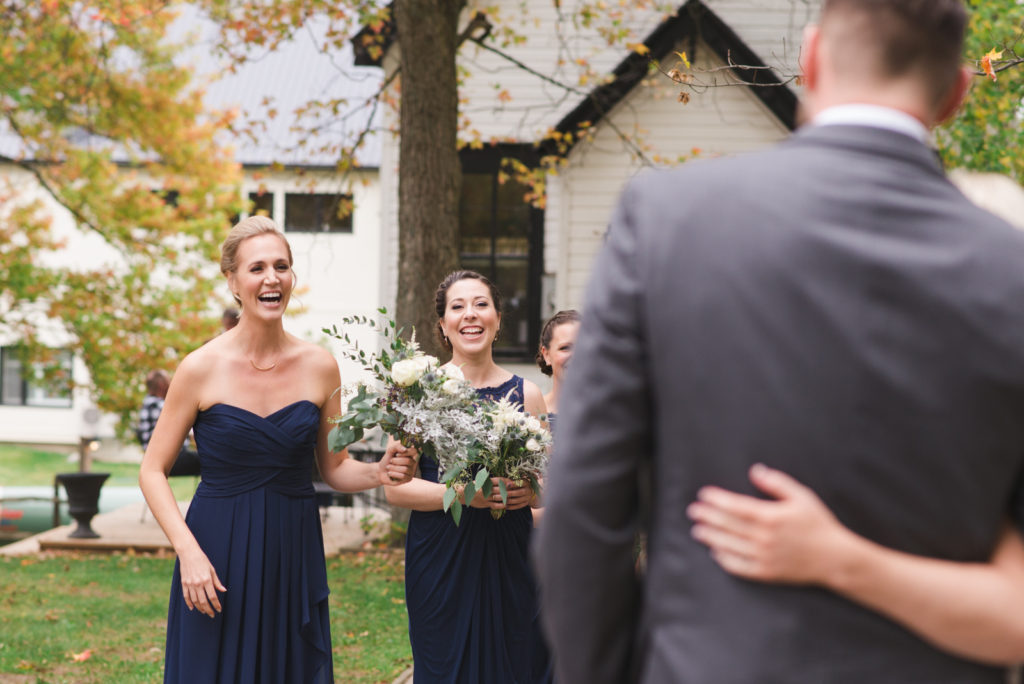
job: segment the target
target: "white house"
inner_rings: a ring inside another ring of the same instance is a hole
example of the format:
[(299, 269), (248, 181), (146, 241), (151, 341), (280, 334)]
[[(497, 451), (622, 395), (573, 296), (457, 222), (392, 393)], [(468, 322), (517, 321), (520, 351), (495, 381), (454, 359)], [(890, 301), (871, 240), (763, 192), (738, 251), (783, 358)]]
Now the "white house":
[[(816, 12), (820, 0), (681, 0), (676, 12), (631, 11), (624, 17), (636, 36), (633, 47), (611, 46), (596, 31), (569, 25), (551, 0), (496, 0), (488, 4), (507, 19), (514, 16), (525, 41), (504, 46), (498, 32), (460, 47), (460, 59), (468, 74), (461, 88), (467, 136), (485, 144), (463, 148), (464, 184), (460, 250), (464, 264), (495, 279), (508, 301), (500, 349), (505, 364), (544, 384), (531, 360), (543, 318), (559, 309), (579, 306), (592, 264), (622, 185), (648, 163), (744, 152), (782, 139), (794, 126), (797, 99), (785, 76), (796, 72), (800, 31)], [(319, 330), (353, 314), (371, 315), (378, 306), (394, 302), (398, 264), (397, 236), (398, 136), (388, 132), (396, 126), (397, 112), (383, 106), (369, 142), (357, 155), (357, 170), (342, 182), (337, 171), (338, 141), (350, 139), (369, 123), (356, 111), (299, 149), (287, 113), (311, 97), (347, 97), (355, 109), (397, 64), (397, 47), (390, 42), (379, 60), (357, 48), (354, 56), (327, 56), (317, 48), (314, 25), (311, 39), (304, 35), (219, 81), (208, 93), (211, 106), (235, 106), (267, 127), (256, 143), (237, 140), (237, 158), (246, 173), (241, 191), (282, 225), (291, 242), (301, 290), (294, 299), (303, 311), (285, 320), (288, 330), (313, 340), (324, 339)], [(54, 397), (24, 379), (9, 349), (16, 339), (0, 339), (0, 442), (73, 444), (83, 435), (104, 437), (113, 433), (108, 422), (92, 423), (88, 396)], [(558, 174), (548, 174), (544, 209), (525, 205), (521, 185), (498, 182), (502, 158), (516, 158), (531, 166), (551, 152), (564, 152), (565, 161)], [(693, 91), (649, 70), (649, 58), (657, 59), (667, 71), (682, 59), (674, 53), (685, 53), (699, 82), (717, 81), (718, 86)], [(355, 206), (350, 221), (331, 220), (328, 210), (341, 194)], [(573, 143), (560, 151), (550, 132), (573, 135)], [(593, 76), (581, 85), (578, 68), (581, 59)], [(344, 382), (356, 377), (356, 368), (342, 364)], [(12, 178), (19, 172), (0, 161), (0, 173)], [(78, 256), (102, 245), (76, 245)], [(764, 86), (750, 87), (738, 83), (755, 79)], [(85, 369), (75, 366), (76, 379), (85, 379)], [(581, 123), (590, 133), (577, 141)], [(25, 192), (33, 192), (31, 179), (24, 178)], [(691, 93), (687, 105), (679, 101), (683, 91)], [(63, 344), (55, 331), (54, 346)]]

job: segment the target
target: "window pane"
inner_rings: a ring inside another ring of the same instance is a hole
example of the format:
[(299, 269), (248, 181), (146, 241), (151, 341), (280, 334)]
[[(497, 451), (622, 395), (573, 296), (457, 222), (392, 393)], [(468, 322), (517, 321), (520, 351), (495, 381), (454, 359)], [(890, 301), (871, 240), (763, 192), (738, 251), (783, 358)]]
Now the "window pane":
[(22, 394), (23, 383), (21, 371), (21, 364), (11, 348), (3, 348), (0, 352), (0, 379), (2, 379), (2, 393), (0, 393), (0, 403), (10, 405), (22, 405), (24, 401)]
[(264, 215), (273, 219), (273, 209), (274, 197), (272, 192), (264, 192), (262, 193), (249, 193), (248, 198), (252, 204), (250, 212), (250, 215)]
[(499, 256), (504, 255), (528, 256), (529, 252), (529, 238), (531, 227), (531, 207), (524, 199), (526, 190), (522, 184), (509, 179), (503, 184), (498, 184), (497, 201), (497, 236), (496, 252)]
[(468, 173), (463, 175), (463, 185), (460, 203), (460, 252), (464, 254), (489, 254), (491, 250), (491, 239), (493, 174)]
[(45, 378), (42, 365), (33, 368), (33, 377), (29, 379), (26, 395), (26, 404), (32, 406), (55, 407), (71, 407), (70, 379), (71, 371), (71, 354), (66, 351), (58, 352), (57, 357), (54, 362), (59, 366), (58, 375), (50, 379)]
[[(352, 232), (351, 196), (330, 194), (289, 194), (285, 198), (285, 219), (286, 231), (301, 232)], [(338, 218), (339, 205), (348, 208), (345, 218)]]

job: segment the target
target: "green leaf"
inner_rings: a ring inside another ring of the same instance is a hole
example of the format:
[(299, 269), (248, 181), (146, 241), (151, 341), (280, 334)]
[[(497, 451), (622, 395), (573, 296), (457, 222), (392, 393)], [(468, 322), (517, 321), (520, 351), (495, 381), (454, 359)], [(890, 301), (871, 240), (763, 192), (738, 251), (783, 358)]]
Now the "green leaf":
[(451, 506), (454, 500), (456, 500), (457, 494), (457, 490), (453, 487), (448, 487), (445, 492), (443, 499), (443, 510), (447, 512)]
[(331, 451), (336, 453), (362, 438), (363, 431), (362, 428), (348, 427), (337, 425), (330, 432), (328, 438), (328, 446)]
[(507, 501), (508, 497), (507, 488), (505, 484), (504, 480), (498, 480), (498, 485), (501, 498), (503, 504), (507, 506)]
[(457, 527), (460, 523), (462, 512), (463, 507), (460, 501), (456, 498), (453, 503), (452, 509), (451, 509), (453, 520)]
[(483, 489), (484, 482), (488, 479), (489, 473), (486, 468), (482, 468), (476, 475), (475, 480), (475, 485), (477, 489)]
[(455, 477), (461, 473), (465, 466), (465, 463), (460, 462), (456, 466), (449, 470), (445, 472), (442, 481), (445, 483), (451, 482)]
[(470, 503), (474, 497), (477, 490), (473, 483), (467, 483), (464, 489), (463, 499), (466, 503), (466, 505), (470, 505)]

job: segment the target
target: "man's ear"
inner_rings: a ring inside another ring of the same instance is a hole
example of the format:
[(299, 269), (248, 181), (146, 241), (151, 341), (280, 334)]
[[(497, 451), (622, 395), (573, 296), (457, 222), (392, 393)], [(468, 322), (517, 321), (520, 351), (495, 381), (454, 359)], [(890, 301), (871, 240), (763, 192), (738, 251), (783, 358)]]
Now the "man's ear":
[(811, 92), (817, 89), (820, 70), (820, 41), (820, 30), (817, 25), (809, 24), (804, 28), (802, 45), (799, 62), (800, 62), (802, 83), (807, 92)]
[(969, 68), (965, 66), (959, 69), (956, 80), (936, 114), (935, 121), (936, 125), (945, 121), (955, 115), (962, 105), (969, 90), (973, 78), (973, 74)]

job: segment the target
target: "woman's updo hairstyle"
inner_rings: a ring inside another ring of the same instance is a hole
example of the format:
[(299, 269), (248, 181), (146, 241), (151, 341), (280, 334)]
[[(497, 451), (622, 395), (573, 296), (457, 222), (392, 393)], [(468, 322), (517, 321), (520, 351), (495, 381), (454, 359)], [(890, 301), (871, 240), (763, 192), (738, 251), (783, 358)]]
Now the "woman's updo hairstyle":
[[(289, 266), (293, 263), (292, 251), (286, 237), (271, 218), (261, 215), (254, 215), (241, 220), (230, 230), (221, 247), (221, 260), (220, 264), (221, 272), (225, 275), (235, 272), (238, 268), (237, 259), (237, 254), (240, 244), (250, 238), (265, 234), (272, 234), (281, 239), (287, 249)], [(235, 300), (241, 307), (241, 302), (238, 297), (233, 294)]]
[(560, 311), (553, 315), (544, 325), (541, 332), (539, 347), (535, 359), (542, 373), (548, 376), (552, 376), (554, 368), (545, 361), (542, 351), (550, 346), (555, 329), (562, 324), (571, 323), (577, 323), (581, 321), (581, 316), (579, 312), (574, 309)]
[(444, 317), (447, 305), (447, 291), (454, 283), (466, 279), (475, 279), (481, 281), (488, 288), (496, 312), (500, 315), (502, 311), (502, 304), (501, 295), (498, 289), (488, 278), (477, 272), (469, 270), (459, 270), (448, 274), (438, 286), (435, 296), (435, 310), (439, 320), (436, 329), (439, 338), (443, 346), (449, 351), (453, 350), (451, 343), (444, 334), (441, 321)]

